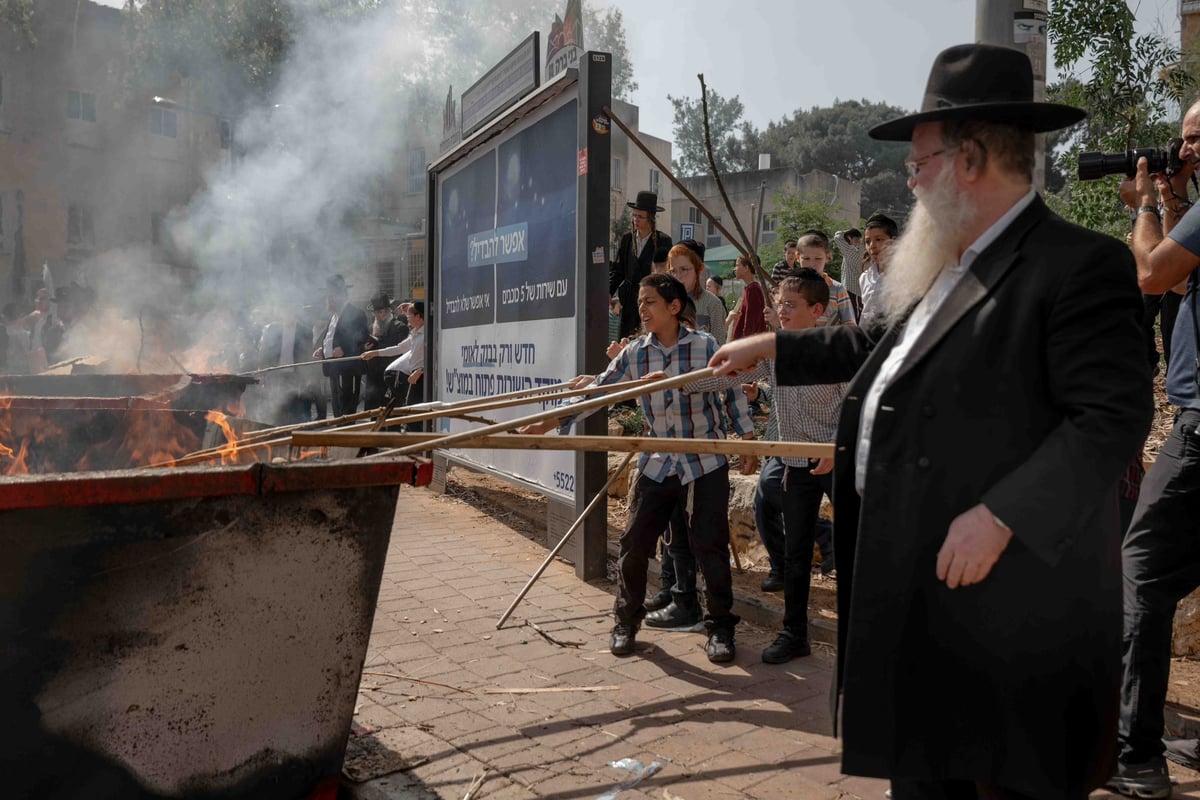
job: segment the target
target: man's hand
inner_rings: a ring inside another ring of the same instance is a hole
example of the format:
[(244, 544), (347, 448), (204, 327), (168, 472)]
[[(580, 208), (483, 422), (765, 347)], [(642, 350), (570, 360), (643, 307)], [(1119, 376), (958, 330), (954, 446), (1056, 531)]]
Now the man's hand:
[(517, 433), (524, 434), (541, 435), (555, 429), (559, 426), (559, 420), (553, 419), (548, 419), (540, 422), (532, 423), (521, 427), (517, 429)]
[(936, 566), (937, 579), (945, 582), (950, 589), (977, 584), (985, 579), (1005, 549), (1013, 534), (1011, 530), (999, 524), (988, 508), (981, 503), (953, 519), (945, 541), (938, 554)]
[(757, 383), (742, 383), (742, 389), (744, 394), (749, 402), (753, 403), (759, 398), (760, 391)]
[(735, 375), (752, 370), (762, 360), (776, 357), (775, 333), (764, 333), (755, 336), (736, 340), (723, 346), (715, 353), (708, 366), (713, 367), (717, 376)]
[(340, 347), (334, 347), (332, 351), (332, 358), (340, 358), (344, 356), (344, 350)]
[[(746, 475), (754, 474), (758, 468), (758, 456), (748, 455), (750, 456), (742, 456), (739, 460), (739, 470), (741, 474)], [(744, 441), (751, 441), (755, 439), (755, 435), (751, 432), (740, 438)]]
[(593, 383), (595, 376), (585, 374), (581, 374), (568, 381), (568, 390), (574, 390), (586, 387)]
[(617, 357), (631, 339), (629, 337), (625, 337), (617, 341), (612, 341), (606, 350), (606, 356), (611, 360)]
[(379, 356), (379, 352), (375, 350), (366, 350), (361, 356), (362, 359), (368, 361), (375, 358)]
[(764, 307), (763, 316), (766, 323), (771, 330), (777, 330), (782, 326), (777, 312), (773, 306), (768, 304), (768, 305)]
[(420, 380), (423, 375), (423, 369), (417, 369), (410, 373), (408, 377), (408, 382), (410, 385), (414, 385)]
[(1135, 210), (1144, 206), (1156, 206), (1158, 202), (1158, 195), (1155, 182), (1148, 172), (1148, 161), (1143, 157), (1138, 160), (1135, 174), (1133, 178), (1127, 178), (1120, 184), (1119, 193), (1124, 204), (1131, 210)]
[(834, 457), (822, 457), (819, 460), (817, 465), (810, 470), (811, 475), (822, 475), (830, 473), (833, 469), (834, 465)]
[(319, 347), (313, 350), (312, 357), (314, 359), (323, 359), (323, 348)]

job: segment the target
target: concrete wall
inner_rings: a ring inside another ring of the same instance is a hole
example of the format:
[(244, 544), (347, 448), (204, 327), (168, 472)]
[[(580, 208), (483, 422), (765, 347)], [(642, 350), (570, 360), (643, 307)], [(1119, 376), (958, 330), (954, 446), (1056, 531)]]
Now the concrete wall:
[[(758, 205), (761, 184), (765, 181), (764, 214), (774, 213), (777, 195), (797, 193), (813, 199), (831, 200), (838, 209), (838, 215), (851, 220), (859, 220), (861, 195), (859, 184), (822, 171), (815, 170), (803, 175), (793, 168), (774, 168), (722, 175), (722, 180), (734, 210), (748, 237), (752, 236), (755, 217), (752, 207)], [(737, 232), (726, 210), (714, 179), (707, 175), (684, 179), (684, 184), (712, 213), (721, 218), (723, 225), (732, 232)], [(680, 224), (690, 221), (692, 204), (686, 197), (679, 195), (673, 200), (671, 236), (680, 237)], [(705, 217), (697, 227), (696, 238), (711, 247), (732, 244), (714, 228), (710, 227)], [(770, 240), (770, 234), (760, 235), (760, 244)], [(705, 216), (697, 210), (697, 216)]]

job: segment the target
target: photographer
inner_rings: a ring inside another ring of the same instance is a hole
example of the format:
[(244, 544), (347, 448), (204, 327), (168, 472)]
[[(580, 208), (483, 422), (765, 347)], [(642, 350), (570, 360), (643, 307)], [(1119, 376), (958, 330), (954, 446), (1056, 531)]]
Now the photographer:
[(1179, 166), (1168, 174), (1149, 174), (1147, 158), (1138, 158), (1136, 176), (1121, 183), (1120, 197), (1135, 213), (1131, 245), (1136, 260), (1139, 285), (1145, 294), (1185, 291), (1171, 343), (1166, 384), (1169, 401), (1179, 408), (1173, 430), (1143, 482), (1134, 516), (1121, 548), (1125, 594), (1121, 712), (1118, 733), (1120, 750), (1117, 771), (1109, 786), (1123, 794), (1145, 798), (1168, 798), (1172, 786), (1164, 758), (1163, 711), (1169, 677), (1173, 618), (1178, 601), (1200, 586), (1200, 542), (1195, 535), (1200, 513), (1200, 391), (1197, 384), (1197, 269), (1200, 265), (1200, 214), (1187, 199), (1187, 183), (1193, 172), (1200, 142), (1200, 101), (1190, 107), (1183, 120)]

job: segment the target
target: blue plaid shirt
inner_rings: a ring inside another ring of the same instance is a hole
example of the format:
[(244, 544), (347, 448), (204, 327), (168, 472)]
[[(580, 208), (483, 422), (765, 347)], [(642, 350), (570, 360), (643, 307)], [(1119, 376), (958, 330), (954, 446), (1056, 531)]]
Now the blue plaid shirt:
[[(725, 403), (734, 428), (741, 436), (752, 435), (754, 430), (747, 403), (740, 388), (715, 392), (690, 393), (674, 389), (641, 396), (639, 401), (653, 437), (724, 439), (719, 402)], [(717, 350), (717, 342), (708, 334), (681, 327), (679, 340), (673, 348), (664, 348), (653, 333), (631, 341), (594, 381), (594, 385), (606, 385), (639, 378), (651, 373), (660, 371), (671, 377), (704, 368)], [(726, 456), (713, 454), (641, 453), (637, 466), (642, 475), (660, 483), (672, 474), (677, 474), (682, 484), (686, 484), (729, 463)], [(559, 428), (564, 434), (571, 423), (569, 419)]]

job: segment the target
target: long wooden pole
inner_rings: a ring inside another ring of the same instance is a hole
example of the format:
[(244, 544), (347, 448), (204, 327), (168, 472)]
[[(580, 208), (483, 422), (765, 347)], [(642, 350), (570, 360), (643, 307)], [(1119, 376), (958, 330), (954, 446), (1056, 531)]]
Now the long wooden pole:
[[(460, 444), (463, 448), (627, 452), (648, 452), (821, 458), (834, 456), (834, 445), (827, 443), (752, 440), (572, 435), (537, 435), (503, 433), (478, 436)], [(442, 435), (435, 433), (377, 433), (369, 432), (296, 432), (291, 439), (293, 445), (305, 447), (397, 447), (389, 453), (414, 452), (431, 449)]]
[[(640, 139), (635, 132), (628, 128), (609, 106), (604, 106), (603, 111), (649, 159), (659, 170), (664, 175), (690, 200), (737, 249), (742, 255), (750, 257), (739, 242), (704, 205), (670, 170)], [(756, 273), (772, 287), (776, 284), (771, 277), (754, 258), (750, 262), (756, 265)]]
[(517, 595), (496, 624), (496, 629), (500, 629), (537, 580), (565, 545), (570, 538), (594, 510), (606, 499), (608, 489), (629, 464), (635, 454), (631, 450), (618, 468), (611, 476), (547, 556)]
[(655, 381), (646, 382), (641, 385), (563, 407), (559, 407), (495, 424), (442, 436), (426, 442), (405, 446), (395, 450), (381, 452), (375, 455), (405, 455), (446, 447), (484, 436), (510, 431), (526, 425), (581, 414), (625, 400), (660, 391), (677, 388), (686, 384), (714, 376), (715, 368), (707, 367), (702, 369)]

